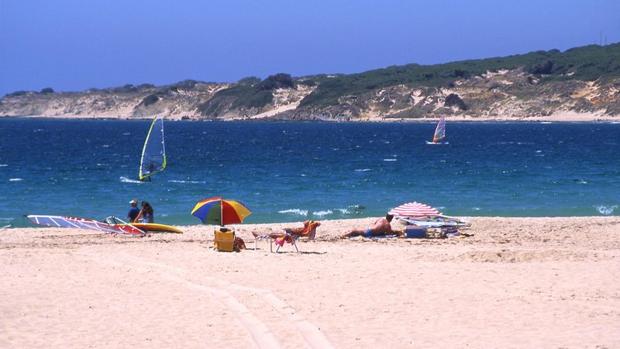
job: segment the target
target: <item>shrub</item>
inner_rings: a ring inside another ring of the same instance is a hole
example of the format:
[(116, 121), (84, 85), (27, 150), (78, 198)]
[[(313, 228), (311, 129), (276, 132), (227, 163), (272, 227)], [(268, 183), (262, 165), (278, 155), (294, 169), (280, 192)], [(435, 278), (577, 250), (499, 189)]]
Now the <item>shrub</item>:
[(40, 93), (43, 94), (50, 94), (54, 93), (54, 90), (52, 88), (48, 87), (41, 89)]
[(553, 62), (550, 60), (546, 60), (545, 62), (537, 64), (529, 68), (528, 71), (532, 74), (538, 75), (543, 74), (551, 74), (553, 69)]
[(279, 88), (294, 88), (295, 84), (290, 74), (280, 73), (278, 74), (272, 75), (268, 77), (264, 80), (260, 82), (256, 87), (260, 90), (271, 90)]
[(142, 100), (141, 104), (146, 107), (156, 103), (159, 101), (159, 97), (157, 95), (153, 94), (147, 96)]
[(261, 82), (261, 79), (257, 77), (251, 76), (250, 77), (246, 77), (239, 80), (237, 83), (241, 85), (252, 86), (253, 86)]
[(28, 91), (20, 90), (18, 91), (13, 92), (5, 95), (7, 96), (5, 97), (15, 97), (24, 95), (28, 94)]
[(444, 105), (447, 107), (457, 106), (460, 110), (467, 110), (467, 106), (461, 98), (456, 94), (452, 93), (446, 97)]

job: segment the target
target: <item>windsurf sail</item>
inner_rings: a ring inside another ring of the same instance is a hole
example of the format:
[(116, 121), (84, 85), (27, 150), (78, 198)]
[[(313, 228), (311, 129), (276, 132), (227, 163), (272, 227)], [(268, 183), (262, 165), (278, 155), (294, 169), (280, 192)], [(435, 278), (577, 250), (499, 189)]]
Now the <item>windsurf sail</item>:
[(433, 138), (433, 143), (439, 143), (444, 141), (446, 137), (445, 130), (445, 117), (443, 116), (442, 115), (436, 127)]
[(32, 223), (49, 227), (70, 228), (93, 230), (106, 233), (126, 234), (135, 235), (144, 235), (144, 231), (132, 226), (120, 226), (108, 224), (91, 219), (75, 217), (46, 215), (28, 215), (27, 217)]
[(166, 168), (166, 157), (164, 137), (164, 126), (162, 117), (155, 117), (151, 124), (142, 150), (139, 173), (139, 180), (144, 181), (149, 180), (151, 176), (162, 171)]

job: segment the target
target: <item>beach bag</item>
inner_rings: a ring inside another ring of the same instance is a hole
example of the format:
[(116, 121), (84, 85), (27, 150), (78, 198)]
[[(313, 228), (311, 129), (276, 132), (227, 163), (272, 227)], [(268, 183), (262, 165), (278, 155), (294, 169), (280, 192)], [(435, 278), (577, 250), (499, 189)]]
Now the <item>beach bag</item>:
[(426, 238), (427, 236), (427, 229), (423, 227), (421, 227), (409, 225), (409, 226), (405, 227), (404, 232), (406, 234), (404, 234), (406, 238)]

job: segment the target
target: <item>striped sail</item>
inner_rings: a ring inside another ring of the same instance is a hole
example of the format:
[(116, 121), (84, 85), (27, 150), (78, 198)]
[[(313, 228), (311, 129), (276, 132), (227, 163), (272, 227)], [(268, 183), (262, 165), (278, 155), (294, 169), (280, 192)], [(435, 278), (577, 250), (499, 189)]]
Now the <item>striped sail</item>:
[(145, 233), (141, 230), (131, 225), (125, 226), (113, 225), (86, 218), (46, 215), (28, 215), (27, 217), (32, 223), (50, 227), (69, 228), (93, 230), (106, 233), (141, 235)]
[(433, 142), (435, 143), (443, 142), (446, 136), (445, 133), (445, 117), (443, 116), (442, 115), (436, 127), (435, 132), (433, 138)]
[(139, 177), (140, 181), (147, 180), (156, 173), (163, 171), (166, 167), (166, 156), (164, 138), (164, 132), (163, 117), (156, 117), (151, 124), (142, 150), (139, 173)]

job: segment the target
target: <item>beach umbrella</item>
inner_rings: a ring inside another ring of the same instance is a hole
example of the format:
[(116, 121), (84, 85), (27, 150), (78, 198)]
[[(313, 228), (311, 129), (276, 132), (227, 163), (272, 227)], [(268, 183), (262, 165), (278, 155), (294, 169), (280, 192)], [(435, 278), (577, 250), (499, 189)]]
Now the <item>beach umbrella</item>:
[(197, 202), (192, 211), (191, 214), (197, 217), (205, 224), (221, 225), (242, 223), (241, 222), (252, 213), (246, 206), (238, 201), (232, 200), (226, 200), (220, 197), (211, 197)]
[(437, 216), (441, 214), (437, 209), (425, 204), (416, 202), (409, 202), (396, 207), (390, 210), (388, 214), (396, 216), (407, 217), (416, 217)]

